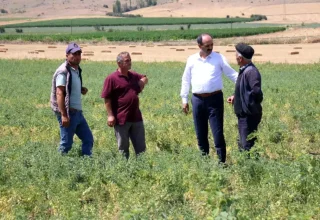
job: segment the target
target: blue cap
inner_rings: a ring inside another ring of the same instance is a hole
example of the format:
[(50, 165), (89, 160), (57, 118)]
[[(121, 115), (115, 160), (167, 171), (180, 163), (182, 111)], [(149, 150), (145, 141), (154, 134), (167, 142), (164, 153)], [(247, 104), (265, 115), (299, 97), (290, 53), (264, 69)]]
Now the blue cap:
[(81, 51), (81, 49), (78, 44), (77, 44), (73, 42), (69, 43), (66, 50), (66, 54), (73, 53), (77, 53), (75, 52)]

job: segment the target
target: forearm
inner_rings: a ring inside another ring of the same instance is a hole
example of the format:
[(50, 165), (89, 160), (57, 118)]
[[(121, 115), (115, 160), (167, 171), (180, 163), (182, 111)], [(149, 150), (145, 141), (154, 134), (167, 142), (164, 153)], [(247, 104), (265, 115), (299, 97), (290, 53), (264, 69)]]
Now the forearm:
[(190, 90), (191, 80), (191, 73), (189, 68), (186, 68), (182, 77), (182, 81), (181, 86), (180, 96), (182, 99), (182, 103), (184, 104), (188, 103), (188, 95)]
[(105, 99), (105, 106), (108, 116), (114, 116), (113, 112), (112, 111), (112, 107), (111, 100), (109, 99)]
[(67, 116), (67, 113), (65, 105), (65, 96), (63, 94), (57, 93), (57, 102), (59, 110), (62, 116)]

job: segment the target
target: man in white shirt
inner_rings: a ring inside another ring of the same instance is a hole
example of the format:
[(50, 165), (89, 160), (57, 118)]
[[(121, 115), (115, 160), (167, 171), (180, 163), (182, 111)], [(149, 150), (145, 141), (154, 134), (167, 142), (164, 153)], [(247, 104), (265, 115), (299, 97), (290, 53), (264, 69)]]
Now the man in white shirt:
[(191, 83), (193, 93), (191, 101), (192, 103), (193, 117), (199, 148), (203, 153), (205, 155), (209, 154), (208, 129), (208, 119), (211, 128), (217, 153), (219, 158), (219, 162), (225, 163), (226, 157), (226, 145), (223, 130), (223, 125), (224, 105), (222, 89), (223, 89), (222, 72), (235, 83), (239, 74), (232, 68), (230, 66), (224, 56), (213, 51), (213, 38), (208, 34), (202, 34), (197, 37), (197, 42), (201, 52), (191, 55), (188, 59), (182, 78), (181, 96), (183, 105), (183, 111), (186, 115), (189, 111), (188, 98)]

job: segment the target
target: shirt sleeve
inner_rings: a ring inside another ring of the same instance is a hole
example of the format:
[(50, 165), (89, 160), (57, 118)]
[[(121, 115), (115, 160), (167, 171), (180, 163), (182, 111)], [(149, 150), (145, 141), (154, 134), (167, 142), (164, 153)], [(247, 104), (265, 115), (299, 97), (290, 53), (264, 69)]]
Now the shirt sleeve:
[(235, 84), (238, 76), (238, 72), (233, 69), (229, 64), (226, 58), (222, 55), (221, 54), (222, 62), (222, 70), (225, 75), (231, 80), (232, 80)]
[(113, 87), (113, 85), (111, 77), (107, 77), (104, 82), (103, 89), (102, 88), (101, 98), (108, 99), (110, 99), (112, 95)]
[(138, 81), (144, 77), (146, 77), (146, 75), (137, 73), (135, 72), (131, 72), (132, 74)]
[(191, 80), (191, 63), (190, 58), (189, 58), (186, 65), (182, 78), (182, 83), (180, 95), (182, 99), (182, 103), (185, 104), (189, 103), (188, 102), (188, 97), (190, 88)]
[(66, 86), (66, 76), (63, 74), (61, 73), (57, 75), (56, 80), (56, 87), (61, 86)]
[(249, 74), (246, 74), (249, 85), (251, 89), (250, 94), (256, 102), (261, 102), (263, 98), (263, 96), (261, 88), (261, 76), (259, 72), (254, 70), (251, 71), (247, 73)]

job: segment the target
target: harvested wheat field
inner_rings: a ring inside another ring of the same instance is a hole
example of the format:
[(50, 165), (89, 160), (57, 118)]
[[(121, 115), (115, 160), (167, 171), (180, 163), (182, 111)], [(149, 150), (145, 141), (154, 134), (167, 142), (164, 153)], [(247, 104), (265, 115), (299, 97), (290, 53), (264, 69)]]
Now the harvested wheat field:
[[(82, 45), (83, 55), (84, 60), (99, 61), (114, 61), (118, 53), (122, 51), (129, 51), (134, 61), (153, 62), (178, 61), (185, 62), (189, 55), (197, 52), (198, 48), (195, 44), (183, 45), (175, 45), (157, 44), (152, 44), (144, 45), (138, 44), (133, 47), (130, 45)], [(253, 61), (258, 62), (287, 63), (312, 63), (320, 61), (320, 43), (315, 43), (313, 44), (284, 44), (256, 45), (252, 45), (256, 52)], [(65, 55), (65, 45), (63, 44), (52, 45), (40, 44), (0, 44), (0, 59), (63, 59)], [(231, 44), (226, 46), (215, 46), (214, 50), (224, 55), (230, 63), (235, 63), (234, 45)]]

